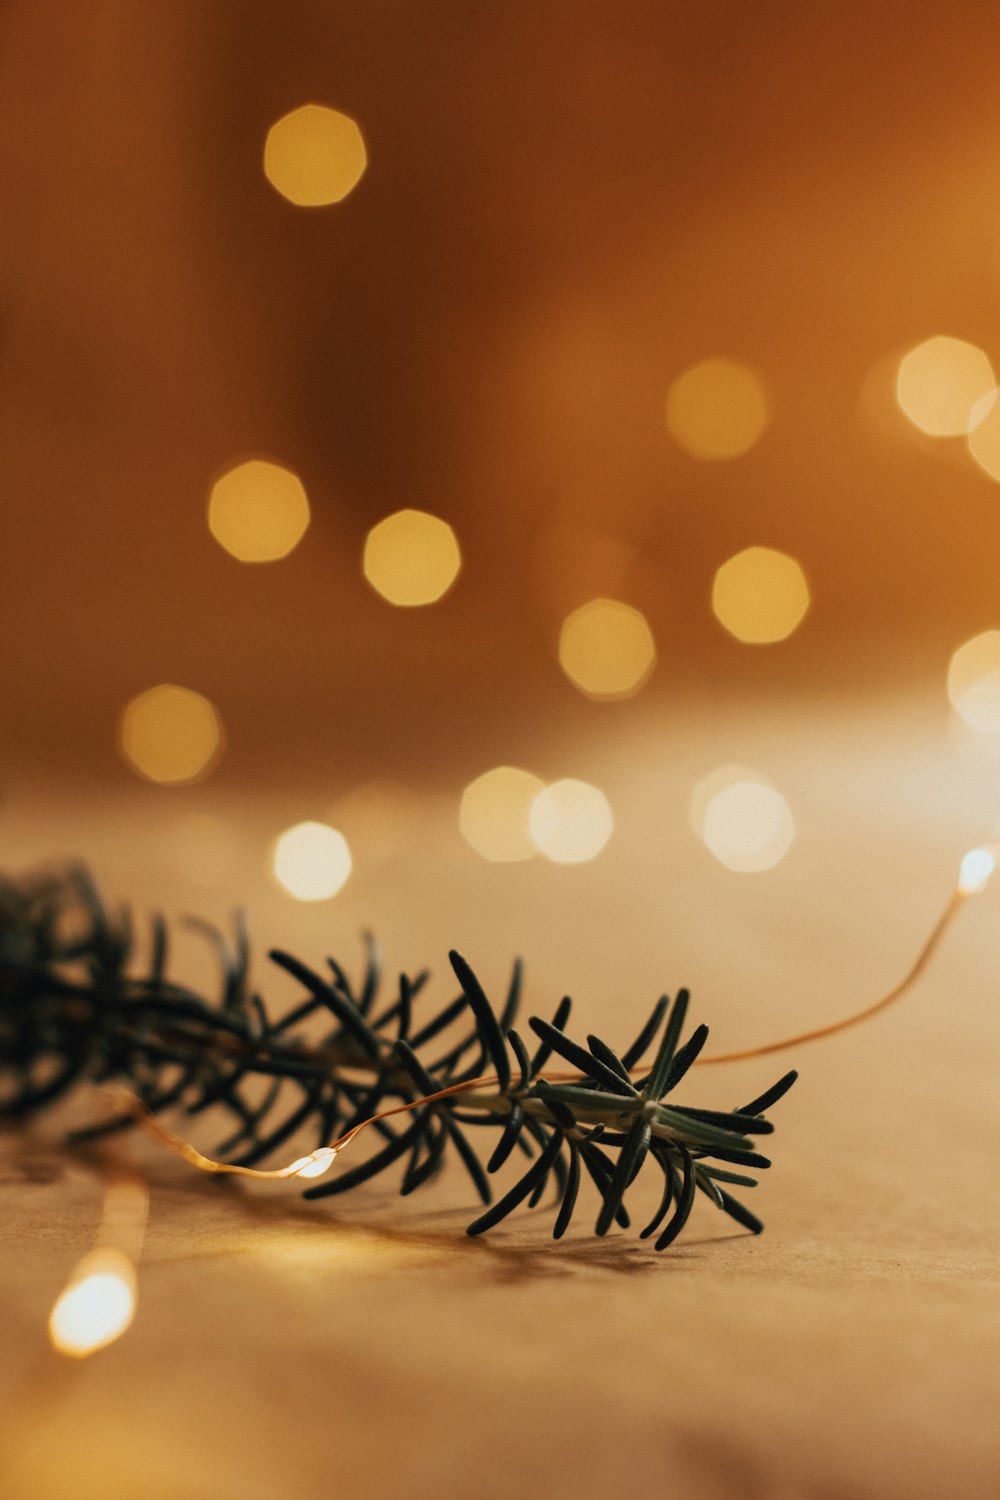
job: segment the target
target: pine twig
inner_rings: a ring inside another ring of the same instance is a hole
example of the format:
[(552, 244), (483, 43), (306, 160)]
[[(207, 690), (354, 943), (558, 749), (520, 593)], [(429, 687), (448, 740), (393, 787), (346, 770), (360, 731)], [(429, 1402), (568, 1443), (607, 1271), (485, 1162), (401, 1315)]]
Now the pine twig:
[[(210, 1000), (168, 979), (168, 930), (154, 918), (147, 972), (137, 974), (129, 913), (110, 914), (85, 870), (76, 867), (62, 875), (20, 883), (0, 880), (0, 1117), (19, 1122), (50, 1107), (81, 1083), (123, 1085), (134, 1101), (72, 1139), (95, 1139), (152, 1119), (161, 1138), (173, 1142), (197, 1165), (264, 1176), (316, 1176), (364, 1128), (381, 1136), (374, 1154), (305, 1191), (309, 1200), (343, 1193), (399, 1163), (403, 1196), (435, 1177), (449, 1158), (457, 1158), (485, 1208), (466, 1231), (474, 1236), (494, 1227), (526, 1200), (531, 1207), (552, 1187), (559, 1206), (552, 1234), (561, 1238), (573, 1219), (585, 1174), (599, 1194), (596, 1233), (630, 1222), (625, 1198), (641, 1169), (651, 1163), (664, 1180), (658, 1210), (640, 1233), (664, 1250), (683, 1229), (698, 1191), (741, 1226), (759, 1234), (763, 1225), (727, 1188), (750, 1188), (770, 1161), (756, 1150), (757, 1138), (774, 1130), (765, 1113), (793, 1085), (793, 1070), (744, 1107), (723, 1112), (678, 1104), (670, 1097), (699, 1055), (709, 1032), (702, 1024), (682, 1043), (688, 995), (660, 999), (634, 1042), (620, 1054), (594, 1034), (583, 1045), (568, 1036), (570, 1001), (563, 999), (551, 1021), (532, 1016), (527, 1023), (538, 1044), (532, 1054), (515, 1025), (522, 987), (519, 962), (502, 1006), (495, 1009), (469, 964), (455, 951), (449, 957), (460, 991), (436, 1016), (418, 1021), (414, 1001), (428, 975), (403, 976), (383, 1001), (380, 953), (369, 937), (364, 973), (356, 986), (334, 959), (322, 975), (284, 951), (273, 950), (270, 959), (296, 979), (302, 994), (282, 1016), (274, 1018), (249, 981), (249, 947), (241, 924), (232, 943), (201, 922), (221, 966), (219, 993)], [(215, 1160), (187, 1147), (158, 1121), (170, 1109), (196, 1116), (211, 1109), (228, 1118)], [(307, 1129), (318, 1142), (314, 1150), (285, 1169), (259, 1167)], [(494, 1202), (492, 1176), (516, 1150), (527, 1160), (521, 1177)], [(490, 1128), (493, 1142), (485, 1167), (469, 1134)], [(327, 1024), (318, 1041), (302, 1028), (319, 1017)], [(554, 1059), (570, 1066), (553, 1072)]]

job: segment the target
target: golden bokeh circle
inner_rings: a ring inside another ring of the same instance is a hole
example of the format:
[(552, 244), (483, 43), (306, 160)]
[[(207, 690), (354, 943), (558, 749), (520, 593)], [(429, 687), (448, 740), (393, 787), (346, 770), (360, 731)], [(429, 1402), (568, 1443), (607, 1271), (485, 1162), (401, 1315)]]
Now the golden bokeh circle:
[(762, 379), (752, 368), (729, 358), (712, 356), (699, 362), (675, 379), (668, 390), (665, 412), (667, 428), (674, 440), (694, 458), (709, 461), (731, 460), (744, 455), (759, 441), (770, 420), (770, 405)]
[(359, 182), (367, 166), (367, 152), (360, 128), (350, 116), (326, 106), (310, 103), (294, 109), (273, 124), (267, 134), (264, 152), (264, 172), (273, 187), (289, 201), (298, 206), (315, 207), (341, 202)]
[(131, 767), (148, 780), (163, 784), (192, 782), (204, 778), (216, 766), (224, 747), (222, 724), (216, 709), (208, 699), (193, 690), (172, 683), (163, 683), (142, 692), (126, 705), (121, 718), (119, 734), (120, 749)]
[(995, 377), (989, 358), (982, 349), (963, 340), (944, 335), (936, 335), (920, 343), (902, 357), (897, 371), (896, 394), (899, 407), (914, 426), (929, 436), (940, 437), (960, 436), (968, 433), (977, 407), (995, 388)]
[(784, 640), (798, 628), (810, 606), (809, 586), (800, 564), (792, 557), (775, 549), (762, 546), (752, 546), (733, 556), (720, 566), (714, 577), (711, 598), (713, 612), (722, 626), (737, 639), (746, 644), (769, 644)]
[(559, 645), (559, 660), (564, 672), (579, 689), (591, 698), (605, 700), (628, 698), (635, 695), (647, 681), (655, 666), (656, 650), (652, 632), (643, 614), (631, 606), (612, 599), (597, 598), (573, 611), (562, 624)]
[(309, 502), (300, 480), (294, 473), (272, 462), (254, 459), (241, 463), (223, 475), (211, 488), (208, 510), (208, 522), (211, 533), (223, 548), (239, 560), (248, 563), (274, 561), (285, 557), (295, 548), (307, 530), (310, 520)]
[(461, 554), (455, 533), (449, 524), (436, 516), (416, 509), (403, 509), (383, 519), (368, 534), (364, 548), (363, 567), (365, 577), (374, 589), (392, 604), (403, 607), (418, 607), (436, 602), (449, 590), (461, 568)]
[(504, 765), (488, 771), (471, 782), (464, 790), (460, 804), (459, 823), (462, 834), (470, 845), (487, 860), (502, 863), (522, 861), (534, 857), (537, 851), (530, 832), (530, 815), (534, 800), (544, 787), (544, 782), (537, 776), (518, 768)]

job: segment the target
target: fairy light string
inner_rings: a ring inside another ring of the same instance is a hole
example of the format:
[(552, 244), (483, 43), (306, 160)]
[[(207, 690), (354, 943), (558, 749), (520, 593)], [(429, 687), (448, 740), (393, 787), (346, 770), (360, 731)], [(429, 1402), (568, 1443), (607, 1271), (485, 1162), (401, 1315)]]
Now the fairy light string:
[[(1000, 843), (994, 842), (971, 849), (961, 861), (957, 884), (908, 971), (894, 987), (873, 1003), (835, 1022), (786, 1038), (747, 1049), (698, 1057), (692, 1066), (737, 1062), (776, 1053), (835, 1035), (864, 1022), (898, 1002), (921, 977), (967, 899), (984, 890), (995, 870)], [(328, 1145), (321, 1146), (281, 1168), (265, 1170), (223, 1162), (208, 1157), (168, 1129), (127, 1089), (114, 1090), (149, 1135), (200, 1171), (269, 1180), (321, 1177), (332, 1167), (337, 1157), (368, 1127), (391, 1116), (407, 1113), (444, 1099), (500, 1086), (499, 1074), (493, 1073), (476, 1077), (370, 1115)], [(540, 1076), (548, 1083), (571, 1083), (582, 1077), (578, 1072), (546, 1071)]]

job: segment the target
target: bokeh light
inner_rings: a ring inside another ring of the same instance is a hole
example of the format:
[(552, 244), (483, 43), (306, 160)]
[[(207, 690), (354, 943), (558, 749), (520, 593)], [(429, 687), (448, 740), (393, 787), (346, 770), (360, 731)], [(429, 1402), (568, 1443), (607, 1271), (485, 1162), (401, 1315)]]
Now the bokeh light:
[(949, 665), (947, 681), (948, 696), (955, 710), (972, 729), (988, 734), (1000, 733), (1000, 630), (991, 629), (968, 640), (954, 652)]
[(593, 859), (604, 847), (613, 832), (614, 824), (612, 810), (603, 792), (593, 785), (574, 779), (562, 779), (545, 788), (536, 795), (531, 807), (529, 825), (532, 838), (538, 849), (555, 863), (581, 863)]
[[(974, 408), (995, 389), (995, 377), (988, 357), (981, 349), (963, 340), (939, 334), (924, 341), (909, 351), (900, 361), (896, 382), (897, 401), (902, 411), (917, 428), (930, 436), (943, 437), (965, 435), (969, 430)], [(981, 419), (986, 413), (981, 406), (976, 415)]]
[(185, 783), (204, 778), (214, 767), (223, 751), (223, 732), (218, 712), (209, 700), (193, 690), (175, 684), (165, 683), (148, 689), (130, 701), (124, 709), (120, 726), (120, 748), (126, 759), (139, 774), (156, 783)]
[(459, 821), (461, 832), (471, 846), (486, 859), (496, 862), (513, 862), (532, 858), (536, 852), (530, 829), (530, 816), (534, 800), (544, 787), (544, 781), (529, 772), (510, 766), (499, 766), (478, 777), (465, 788), (460, 804)]
[(724, 460), (736, 458), (748, 452), (760, 439), (770, 419), (768, 398), (760, 377), (749, 367), (728, 358), (712, 357), (701, 361), (679, 376), (670, 386), (666, 402), (666, 421), (668, 430), (677, 443), (695, 458), (706, 460)]
[(573, 612), (563, 623), (559, 645), (559, 659), (564, 672), (580, 690), (595, 699), (619, 699), (633, 696), (645, 684), (653, 669), (656, 659), (655, 643), (649, 625), (640, 611), (619, 601), (600, 598), (591, 601)]
[(298, 206), (316, 207), (339, 202), (349, 194), (361, 179), (367, 164), (367, 152), (360, 129), (354, 120), (337, 110), (317, 104), (306, 104), (283, 116), (269, 130), (264, 149), (264, 172), (273, 187), (287, 199)]
[(376, 591), (393, 604), (406, 607), (427, 605), (440, 599), (452, 585), (461, 567), (461, 556), (455, 533), (445, 521), (428, 513), (413, 509), (404, 509), (389, 516), (372, 528), (366, 539), (363, 564), (365, 576)]
[(730, 870), (743, 873), (760, 872), (774, 868), (787, 853), (795, 837), (795, 824), (787, 801), (762, 775), (738, 766), (719, 767), (696, 786), (692, 794), (689, 816), (695, 831), (715, 858)]
[(296, 475), (281, 466), (262, 460), (249, 460), (230, 470), (215, 483), (211, 491), (208, 510), (209, 529), (221, 546), (240, 561), (251, 563), (277, 560), (288, 555), (302, 538), (310, 522), (310, 508), (304, 488)]
[(136, 1304), (136, 1278), (134, 1266), (125, 1255), (110, 1248), (94, 1251), (81, 1261), (71, 1280), (54, 1305), (49, 1320), (49, 1337), (56, 1350), (68, 1356), (81, 1358), (105, 1347), (123, 1334), (133, 1321)]
[(331, 898), (341, 890), (352, 871), (352, 859), (346, 839), (338, 830), (317, 821), (305, 821), (288, 829), (276, 839), (273, 855), (273, 870), (278, 881), (290, 895), (301, 901), (317, 901)]
[(968, 445), (971, 455), (982, 471), (995, 481), (1000, 482), (1000, 400), (995, 389), (983, 397), (973, 407), (969, 425)]
[(755, 644), (772, 643), (786, 639), (798, 627), (810, 606), (810, 592), (803, 570), (795, 559), (779, 551), (763, 546), (752, 546), (733, 556), (716, 571), (712, 591), (712, 608), (718, 620), (729, 633), (744, 643)]

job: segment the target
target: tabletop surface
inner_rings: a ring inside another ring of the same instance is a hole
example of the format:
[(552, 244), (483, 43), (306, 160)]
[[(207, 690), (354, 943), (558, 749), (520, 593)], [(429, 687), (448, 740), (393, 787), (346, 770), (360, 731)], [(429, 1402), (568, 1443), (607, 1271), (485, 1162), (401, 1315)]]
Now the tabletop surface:
[[(389, 1174), (345, 1197), (309, 1205), (285, 1184), (219, 1185), (143, 1140), (127, 1147), (149, 1179), (151, 1199), (135, 1324), (117, 1344), (83, 1362), (60, 1359), (45, 1342), (47, 1313), (74, 1264), (90, 1247), (101, 1210), (101, 1158), (65, 1152), (54, 1120), (2, 1138), (2, 1493), (11, 1500), (278, 1499), (319, 1496), (601, 1495), (654, 1489), (694, 1500), (915, 1500), (1000, 1494), (1000, 1318), (996, 1173), (1000, 1032), (995, 1001), (1000, 891), (991, 888), (964, 909), (932, 967), (905, 1001), (864, 1027), (794, 1053), (690, 1074), (683, 1097), (715, 1105), (763, 1088), (791, 1062), (802, 1078), (775, 1112), (774, 1167), (754, 1193), (767, 1230), (754, 1239), (700, 1203), (682, 1240), (661, 1256), (631, 1234), (595, 1238), (590, 1203), (557, 1246), (549, 1206), (516, 1214), (482, 1240), (463, 1235), (474, 1208), (460, 1171), (402, 1201)], [(717, 1045), (750, 1046), (845, 1014), (888, 989), (906, 968), (951, 890), (960, 854), (995, 831), (995, 773), (957, 759), (936, 706), (916, 698), (895, 703), (801, 705), (756, 715), (721, 756), (719, 724), (698, 704), (666, 723), (651, 718), (625, 754), (610, 741), (587, 752), (615, 807), (617, 830), (604, 855), (587, 867), (491, 866), (470, 854), (438, 792), (397, 801), (383, 836), (356, 811), (355, 876), (334, 903), (298, 906), (271, 885), (263, 868), (269, 841), (287, 821), (335, 803), (318, 776), (283, 797), (96, 787), (89, 795), (12, 776), (2, 810), (4, 865), (11, 872), (85, 853), (108, 890), (143, 910), (197, 911), (222, 922), (236, 900), (246, 905), (260, 950), (277, 941), (315, 962), (332, 947), (346, 963), (359, 962), (358, 929), (376, 925), (393, 966), (436, 964), (439, 999), (445, 950), (460, 945), (495, 989), (517, 950), (527, 957), (527, 1010), (549, 1014), (565, 988), (578, 1002), (578, 1027), (622, 1043), (660, 991), (687, 982)], [(767, 875), (735, 875), (717, 865), (687, 830), (687, 796), (696, 776), (724, 758), (764, 764), (793, 806), (799, 836), (785, 860)], [(258, 953), (256, 982), (279, 1001), (287, 994)], [(178, 960), (204, 979), (209, 971), (190, 936)], [(656, 1187), (635, 1186), (640, 1210)]]

